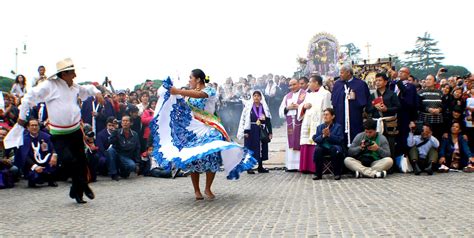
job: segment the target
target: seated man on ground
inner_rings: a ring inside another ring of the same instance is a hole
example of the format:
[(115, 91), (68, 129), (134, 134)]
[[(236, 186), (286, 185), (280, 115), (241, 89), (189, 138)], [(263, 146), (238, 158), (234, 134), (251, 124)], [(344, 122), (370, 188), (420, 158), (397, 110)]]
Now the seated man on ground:
[(27, 124), (27, 132), (24, 136), (24, 141), (17, 156), (22, 156), (22, 160), (25, 161), (25, 171), (27, 171), (28, 183), (28, 187), (37, 187), (37, 185), (47, 182), (49, 186), (54, 187), (58, 186), (55, 180), (55, 176), (57, 161), (57, 155), (54, 150), (50, 135), (40, 130), (40, 122), (36, 119), (30, 119)]
[(103, 175), (107, 175), (107, 150), (110, 146), (110, 144), (108, 138), (111, 136), (112, 132), (118, 129), (118, 123), (115, 117), (111, 117), (107, 118), (106, 124), (106, 128), (105, 128), (97, 134), (95, 143), (98, 148), (98, 150), (97, 154), (99, 158), (98, 171), (99, 174)]
[(136, 161), (140, 160), (140, 141), (138, 135), (135, 131), (131, 130), (131, 120), (130, 116), (122, 116), (122, 128), (114, 131), (109, 138), (109, 142), (111, 146), (107, 151), (108, 157), (108, 172), (112, 179), (118, 181), (119, 179), (119, 175), (124, 178), (128, 178), (131, 172), (136, 171)]
[(431, 124), (424, 124), (420, 135), (414, 135), (416, 127), (416, 123), (412, 122), (409, 125), (411, 130), (407, 139), (407, 143), (410, 148), (409, 157), (413, 167), (414, 174), (419, 176), (422, 171), (421, 168), (429, 175), (433, 175), (433, 164), (437, 162), (438, 158), (438, 153), (437, 149), (440, 144), (438, 140), (432, 134)]
[(387, 173), (386, 171), (392, 167), (393, 161), (390, 155), (390, 149), (389, 144), (385, 136), (377, 132), (376, 133), (377, 122), (372, 119), (367, 119), (363, 124), (365, 131), (358, 134), (354, 139), (348, 151), (348, 157), (346, 157), (344, 161), (345, 165), (349, 170), (354, 171), (356, 178), (364, 177), (375, 178), (382, 178), (386, 177)]
[(334, 110), (331, 108), (326, 108), (323, 113), (323, 117), (324, 123), (318, 126), (316, 130), (316, 134), (311, 138), (316, 144), (313, 160), (316, 165), (316, 171), (313, 180), (318, 180), (322, 178), (323, 168), (323, 163), (326, 156), (330, 156), (334, 170), (335, 180), (340, 180), (343, 164), (344, 156), (344, 152), (342, 147), (344, 136), (342, 126), (334, 122), (335, 114)]

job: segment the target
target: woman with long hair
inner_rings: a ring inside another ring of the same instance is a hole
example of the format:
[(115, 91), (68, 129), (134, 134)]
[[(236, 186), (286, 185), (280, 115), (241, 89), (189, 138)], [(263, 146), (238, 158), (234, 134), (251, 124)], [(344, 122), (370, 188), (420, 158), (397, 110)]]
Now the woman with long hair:
[(154, 157), (162, 167), (169, 168), (173, 165), (180, 169), (190, 172), (196, 200), (204, 200), (199, 184), (200, 173), (206, 173), (206, 184), (204, 192), (208, 199), (214, 199), (215, 196), (211, 188), (216, 173), (222, 164), (228, 179), (238, 179), (241, 172), (252, 168), (256, 163), (255, 159), (241, 146), (231, 141), (219, 118), (215, 115), (217, 98), (215, 89), (207, 85), (209, 79), (202, 70), (196, 69), (191, 72), (189, 79), (189, 89), (179, 89), (174, 86), (170, 78), (164, 81), (159, 91), (159, 100), (156, 108), (155, 117), (151, 125), (153, 136)]
[(20, 75), (17, 76), (13, 85), (12, 86), (11, 90), (11, 94), (19, 98), (23, 97), (23, 96), (26, 92), (26, 80), (25, 76), (20, 74)]

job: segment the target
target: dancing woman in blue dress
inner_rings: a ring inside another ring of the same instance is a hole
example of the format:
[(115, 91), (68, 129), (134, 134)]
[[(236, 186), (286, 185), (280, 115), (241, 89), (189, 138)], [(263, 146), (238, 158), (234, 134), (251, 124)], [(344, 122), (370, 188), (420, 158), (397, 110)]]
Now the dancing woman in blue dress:
[(194, 69), (189, 78), (189, 89), (179, 89), (173, 86), (170, 79), (165, 80), (159, 91), (160, 98), (155, 111), (156, 115), (151, 125), (151, 130), (154, 135), (154, 156), (158, 163), (165, 167), (173, 164), (180, 169), (190, 172), (196, 200), (204, 200), (199, 184), (200, 173), (206, 173), (206, 185), (203, 193), (210, 199), (216, 198), (211, 188), (216, 172), (223, 166), (228, 179), (238, 179), (241, 172), (250, 169), (255, 165), (256, 161), (244, 147), (232, 142), (217, 116), (215, 115), (217, 98), (215, 89), (211, 87), (205, 87), (209, 80), (201, 69)]

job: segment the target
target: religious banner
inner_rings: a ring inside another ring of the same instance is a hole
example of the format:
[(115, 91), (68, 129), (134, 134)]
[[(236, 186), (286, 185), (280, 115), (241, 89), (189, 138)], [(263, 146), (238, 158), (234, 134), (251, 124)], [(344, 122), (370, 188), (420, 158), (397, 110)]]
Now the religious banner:
[(334, 77), (338, 75), (339, 44), (336, 38), (330, 34), (322, 32), (315, 35), (310, 41), (307, 58), (299, 58), (298, 62), (300, 65), (300, 76), (307, 76), (315, 74)]
[(363, 80), (367, 83), (370, 89), (374, 89), (375, 87), (375, 77), (377, 73), (387, 73), (392, 66), (392, 58), (388, 58), (384, 59), (378, 59), (376, 63), (367, 63), (367, 60), (362, 61), (365, 63), (361, 64), (352, 64), (352, 67), (354, 72), (354, 76)]

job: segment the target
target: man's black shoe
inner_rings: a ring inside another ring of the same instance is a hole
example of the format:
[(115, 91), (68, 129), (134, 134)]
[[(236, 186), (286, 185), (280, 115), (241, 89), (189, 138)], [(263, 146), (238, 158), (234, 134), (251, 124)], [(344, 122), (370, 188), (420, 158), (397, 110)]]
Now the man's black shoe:
[(428, 175), (433, 175), (432, 163), (428, 164), (430, 165), (425, 169), (425, 173), (426, 171)]
[(111, 178), (112, 180), (119, 181), (120, 180), (118, 175), (114, 174), (116, 175), (112, 175)]
[(252, 170), (247, 170), (247, 173), (250, 174), (254, 174), (256, 173)]
[(91, 199), (91, 200), (95, 198), (95, 195), (92, 190), (88, 185), (86, 185), (84, 190), (84, 194), (90, 199)]
[(420, 175), (421, 171), (421, 169), (419, 167), (417, 162), (415, 161), (413, 161), (413, 170), (415, 175)]
[(28, 187), (31, 188), (37, 188), (37, 185), (33, 182), (28, 182)]
[(260, 173), (269, 173), (269, 170), (264, 168), (259, 168), (257, 171)]
[(76, 196), (75, 199), (78, 204), (84, 204), (88, 202), (84, 201), (82, 197)]
[(49, 183), (48, 181), (48, 186), (53, 187), (58, 187), (58, 184), (54, 181), (50, 181)]

